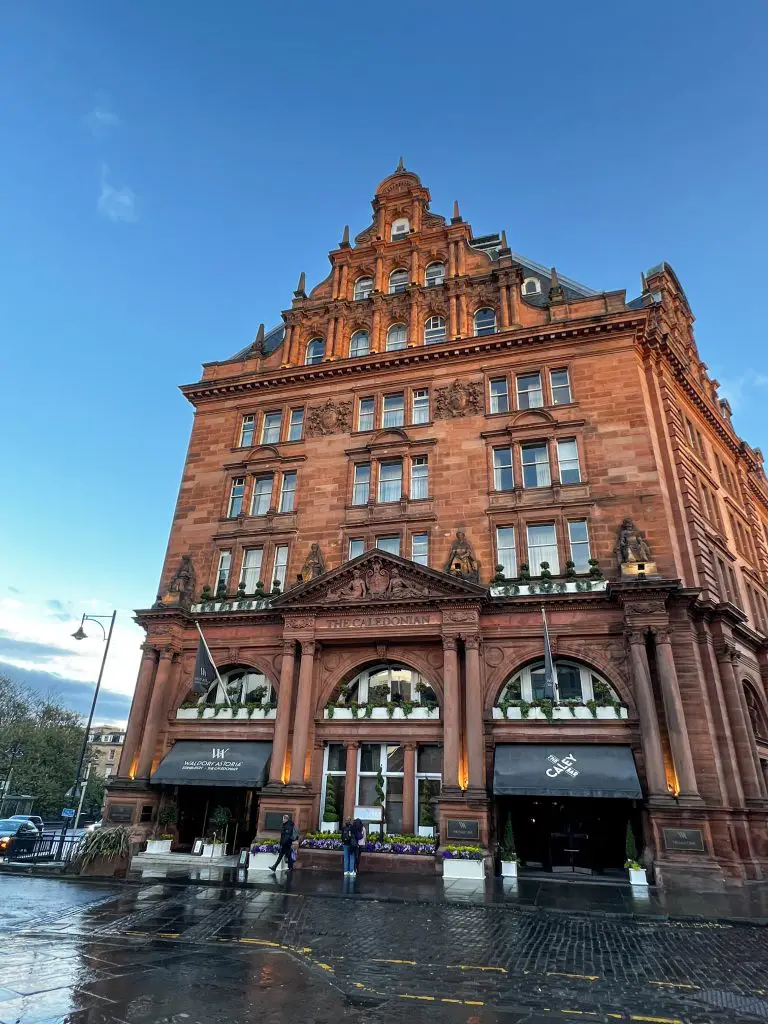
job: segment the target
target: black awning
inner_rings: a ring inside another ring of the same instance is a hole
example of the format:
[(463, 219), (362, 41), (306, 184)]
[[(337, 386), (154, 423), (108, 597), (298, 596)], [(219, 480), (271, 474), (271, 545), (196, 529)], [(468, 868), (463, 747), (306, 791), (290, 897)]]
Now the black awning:
[(507, 795), (579, 797), (598, 797), (642, 799), (642, 794), (632, 753), (628, 746), (609, 745), (527, 744), (498, 744), (495, 750), (494, 777), (494, 795)]
[(176, 785), (226, 786), (255, 788), (263, 786), (266, 781), (266, 769), (272, 750), (272, 742), (251, 742), (237, 741), (228, 743), (209, 741), (191, 741), (181, 740), (176, 743), (162, 761), (151, 778), (151, 782)]

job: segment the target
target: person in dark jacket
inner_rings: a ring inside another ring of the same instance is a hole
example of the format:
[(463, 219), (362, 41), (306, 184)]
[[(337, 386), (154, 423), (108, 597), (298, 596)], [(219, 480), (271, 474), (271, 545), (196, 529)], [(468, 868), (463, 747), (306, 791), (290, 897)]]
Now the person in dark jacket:
[(290, 814), (284, 814), (282, 820), (281, 832), (279, 842), (279, 855), (274, 865), (270, 866), (270, 870), (275, 872), (281, 861), (285, 857), (287, 864), (287, 868), (290, 873), (293, 869), (293, 845), (298, 842), (300, 838), (300, 834), (294, 823)]
[(363, 844), (366, 838), (366, 830), (360, 818), (356, 818), (353, 822), (353, 827), (358, 846), (354, 850), (354, 870), (355, 874), (358, 872), (361, 853)]
[(351, 817), (347, 817), (342, 827), (341, 834), (341, 838), (343, 854), (343, 872), (345, 876), (355, 876), (355, 855), (357, 847), (357, 839), (355, 827), (352, 821)]

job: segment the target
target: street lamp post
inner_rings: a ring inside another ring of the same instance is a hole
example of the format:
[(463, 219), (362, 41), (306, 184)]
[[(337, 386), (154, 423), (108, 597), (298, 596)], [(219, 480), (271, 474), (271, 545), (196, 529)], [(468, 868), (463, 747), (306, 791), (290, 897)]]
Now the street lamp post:
[[(91, 615), (83, 614), (80, 625), (72, 635), (77, 640), (88, 638), (83, 627), (84, 621), (94, 621), (100, 626), (104, 635), (105, 645), (104, 651), (89, 714), (78, 762), (74, 785), (68, 794), (72, 793), (73, 799), (78, 800), (84, 761), (89, 740), (90, 732), (109, 648), (116, 616), (116, 609), (111, 616), (105, 615)], [(61, 859), (64, 844), (69, 825), (69, 819), (64, 819), (64, 824), (62, 828), (56, 857), (57, 861)], [(103, 619), (110, 619), (109, 631), (106, 631), (101, 621)]]
[(6, 799), (10, 791), (10, 786), (14, 764), (17, 759), (23, 757), (23, 750), (17, 742), (5, 752), (10, 759), (8, 771), (3, 784), (2, 798), (0, 798), (0, 816), (1, 818)]

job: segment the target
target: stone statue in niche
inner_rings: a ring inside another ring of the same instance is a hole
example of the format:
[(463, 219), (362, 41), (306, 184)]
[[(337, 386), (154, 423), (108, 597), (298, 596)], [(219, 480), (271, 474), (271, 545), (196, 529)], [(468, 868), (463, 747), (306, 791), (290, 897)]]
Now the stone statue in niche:
[(177, 605), (188, 606), (192, 603), (195, 587), (195, 571), (189, 555), (184, 555), (181, 560), (180, 565), (170, 583), (167, 592), (162, 598), (162, 605)]
[(479, 573), (478, 564), (475, 558), (473, 549), (463, 530), (457, 530), (446, 565), (445, 571), (453, 575), (459, 576), (471, 582), (479, 582)]
[(312, 543), (310, 549), (309, 553), (302, 567), (301, 574), (302, 582), (306, 582), (323, 574), (326, 570), (324, 559), (320, 547), (318, 543)]
[(652, 560), (651, 550), (642, 533), (635, 525), (631, 517), (627, 517), (622, 521), (619, 532), (617, 551), (622, 576), (657, 575), (657, 566)]

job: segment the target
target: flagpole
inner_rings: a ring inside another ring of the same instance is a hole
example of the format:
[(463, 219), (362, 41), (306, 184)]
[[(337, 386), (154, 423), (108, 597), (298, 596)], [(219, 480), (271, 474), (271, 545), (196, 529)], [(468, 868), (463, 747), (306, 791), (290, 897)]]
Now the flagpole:
[(195, 620), (195, 624), (200, 637), (216, 674), (216, 677), (224, 695), (227, 704), (231, 706), (231, 701), (212, 656), (206, 640), (199, 624), (198, 620)]
[(551, 671), (551, 679), (553, 699), (553, 703), (559, 703), (559, 697), (557, 685), (556, 672), (552, 656), (545, 610), (543, 603), (541, 607), (544, 629), (545, 655), (545, 686), (546, 684), (546, 676), (547, 666)]

